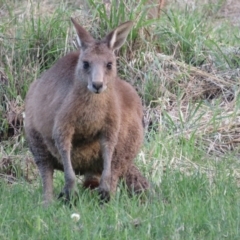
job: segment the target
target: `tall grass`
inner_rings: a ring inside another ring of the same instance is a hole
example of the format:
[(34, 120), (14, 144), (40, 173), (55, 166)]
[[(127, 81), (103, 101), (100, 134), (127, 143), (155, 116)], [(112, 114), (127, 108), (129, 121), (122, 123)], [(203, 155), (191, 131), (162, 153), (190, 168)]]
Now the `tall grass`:
[[(6, 139), (8, 132), (11, 127), (11, 120), (7, 121), (8, 113), (13, 112), (16, 116), (17, 120), (22, 111), (19, 105), (23, 106), (23, 101), (29, 86), (32, 81), (38, 77), (41, 72), (48, 68), (60, 57), (67, 53), (72, 48), (69, 44), (69, 35), (71, 35), (69, 18), (71, 18), (65, 6), (61, 5), (55, 10), (53, 14), (43, 17), (37, 13), (40, 9), (40, 4), (34, 5), (29, 3), (28, 8), (25, 13), (12, 15), (12, 11), (8, 10), (9, 14), (12, 18), (10, 21), (7, 17), (1, 26), (2, 35), (1, 33), (0, 64), (4, 79), (1, 84), (0, 89), (1, 110), (0, 117), (0, 126), (1, 138)], [(65, 20), (61, 17), (65, 14)]]
[[(164, 12), (166, 20), (163, 24), (159, 24), (156, 29), (157, 37), (157, 43), (162, 51), (169, 55), (173, 55), (178, 59), (194, 66), (200, 66), (205, 63), (209, 56), (211, 55), (218, 59), (215, 62), (218, 67), (225, 65), (231, 68), (239, 67), (239, 57), (233, 54), (228, 56), (231, 51), (227, 51), (230, 41), (233, 46), (237, 46), (236, 44), (239, 40), (238, 32), (237, 28), (231, 27), (231, 36), (228, 32), (230, 26), (224, 23), (221, 25), (216, 24), (216, 20), (212, 17), (221, 9), (218, 7), (223, 5), (223, 1), (218, 1), (218, 4), (213, 5), (209, 4), (197, 7), (193, 11), (187, 7), (183, 10), (179, 10), (174, 8)], [(211, 14), (208, 12), (211, 11)], [(237, 60), (233, 59), (237, 58)]]
[[(51, 15), (47, 16), (44, 18), (39, 15), (36, 16), (37, 9), (32, 9), (31, 7), (29, 15), (27, 14), (26, 19), (21, 16), (15, 16), (11, 22), (7, 21), (3, 24), (5, 33), (2, 39), (1, 57), (1, 63), (4, 68), (6, 76), (8, 80), (8, 87), (6, 88), (8, 96), (16, 98), (20, 94), (24, 99), (29, 83), (38, 76), (40, 71), (42, 71), (49, 67), (61, 56), (69, 50), (68, 38), (69, 36), (69, 21), (63, 20), (59, 21), (63, 14), (67, 15), (65, 8), (59, 8)], [(39, 4), (36, 8), (40, 8)]]

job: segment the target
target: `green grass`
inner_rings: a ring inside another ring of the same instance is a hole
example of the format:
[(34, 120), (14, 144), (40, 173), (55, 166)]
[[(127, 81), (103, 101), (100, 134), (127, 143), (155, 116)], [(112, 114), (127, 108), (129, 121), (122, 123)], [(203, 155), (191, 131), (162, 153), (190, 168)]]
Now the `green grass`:
[[(185, 10), (173, 8), (165, 12), (163, 18), (166, 18), (165, 24), (158, 24), (155, 31), (158, 37), (156, 43), (160, 45), (161, 50), (167, 54), (174, 54), (174, 57), (194, 66), (199, 66), (205, 63), (209, 56), (210, 55), (216, 57), (215, 63), (219, 67), (225, 65), (231, 68), (236, 68), (239, 64), (239, 57), (228, 56), (227, 49), (234, 46), (237, 47), (239, 44), (239, 35), (237, 26), (234, 28), (227, 23), (224, 23), (219, 26), (215, 24), (214, 14), (208, 12), (212, 4), (207, 4), (192, 10), (186, 7)], [(218, 1), (220, 7), (223, 3), (223, 1)], [(208, 11), (205, 10), (209, 7)]]
[[(173, 1), (162, 11), (159, 19), (146, 19), (148, 7), (146, 0), (136, 1), (120, 1), (119, 5), (113, 3), (109, 9), (99, 1), (89, 0), (87, 5), (79, 3), (83, 1), (43, 1), (39, 3), (28, 1), (0, 0), (0, 173), (0, 239), (156, 239), (238, 239), (240, 228), (240, 206), (239, 181), (240, 177), (239, 144), (240, 99), (239, 94), (239, 57), (240, 36), (239, 29), (218, 16), (226, 1), (220, 0), (205, 4), (192, 0), (187, 6)], [(135, 25), (118, 57), (119, 75), (135, 87), (142, 99), (145, 110), (146, 136), (144, 144), (136, 160), (137, 165), (151, 183), (152, 188), (146, 195), (130, 197), (122, 184), (115, 197), (108, 203), (102, 206), (95, 192), (85, 191), (78, 185), (79, 199), (72, 208), (57, 200), (57, 196), (64, 184), (63, 173), (56, 173), (54, 182), (55, 200), (47, 209), (42, 206), (42, 189), (39, 175), (27, 146), (24, 135), (21, 115), (24, 109), (24, 99), (30, 83), (59, 58), (75, 48), (72, 43), (75, 37), (69, 16), (73, 16), (98, 39), (124, 21), (133, 20)], [(80, 221), (74, 222), (71, 218), (72, 213), (80, 213)], [(191, 2), (198, 6), (193, 9)]]
[[(88, 191), (79, 190), (80, 197), (77, 203), (74, 207), (70, 208), (59, 201), (55, 201), (48, 209), (43, 208), (41, 203), (42, 199), (40, 183), (33, 186), (25, 182), (20, 182), (12, 185), (8, 185), (1, 180), (0, 194), (1, 200), (0, 210), (1, 214), (0, 225), (0, 233), (1, 239), (77, 239), (80, 237), (83, 239), (223, 239), (226, 237), (229, 239), (237, 239), (239, 235), (240, 217), (240, 201), (238, 188), (232, 174), (226, 175), (226, 164), (217, 164), (215, 173), (211, 176), (196, 170), (188, 175), (180, 171), (167, 168), (163, 175), (160, 186), (154, 186), (152, 191), (144, 202), (138, 197), (129, 198), (125, 190), (118, 191), (114, 199), (109, 203), (103, 206), (99, 205), (97, 195)], [(76, 213), (80, 214), (80, 220), (76, 223), (70, 217), (72, 213)], [(55, 180), (55, 185), (61, 186)]]

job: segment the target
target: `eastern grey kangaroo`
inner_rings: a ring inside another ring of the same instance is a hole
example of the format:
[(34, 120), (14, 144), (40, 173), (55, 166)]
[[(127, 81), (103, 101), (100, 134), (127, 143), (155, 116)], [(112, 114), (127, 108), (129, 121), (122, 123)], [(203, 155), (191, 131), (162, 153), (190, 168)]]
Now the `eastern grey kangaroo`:
[(109, 200), (111, 194), (115, 192), (120, 178), (124, 179), (130, 191), (140, 192), (149, 187), (148, 183), (134, 164), (133, 160), (138, 153), (143, 141), (143, 113), (141, 100), (134, 88), (128, 83), (120, 79), (117, 74), (116, 58), (114, 52), (123, 45), (132, 27), (133, 23), (129, 21), (122, 24), (99, 41), (94, 40), (90, 34), (73, 19), (71, 19), (77, 33), (80, 50), (69, 54), (60, 59), (38, 79), (32, 83), (26, 97), (25, 112), (25, 130), (27, 140), (42, 178), (44, 194), (44, 201), (47, 205), (53, 198), (53, 173), (55, 169), (64, 171), (65, 183), (62, 193), (68, 200), (75, 184), (75, 174), (85, 175), (85, 187), (98, 187), (98, 191), (102, 200)]

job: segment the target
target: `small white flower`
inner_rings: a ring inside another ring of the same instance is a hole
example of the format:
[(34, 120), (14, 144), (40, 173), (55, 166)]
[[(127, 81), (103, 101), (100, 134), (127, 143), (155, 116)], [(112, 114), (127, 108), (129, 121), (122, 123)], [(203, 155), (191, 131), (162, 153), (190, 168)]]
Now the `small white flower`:
[(80, 215), (76, 213), (72, 213), (74, 214), (71, 214), (71, 218), (76, 222), (78, 222), (80, 218)]

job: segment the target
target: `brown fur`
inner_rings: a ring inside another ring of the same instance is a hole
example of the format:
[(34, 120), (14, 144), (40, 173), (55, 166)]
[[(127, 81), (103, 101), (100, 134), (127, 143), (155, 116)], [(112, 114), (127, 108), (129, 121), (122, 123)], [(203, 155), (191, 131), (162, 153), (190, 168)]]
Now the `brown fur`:
[[(65, 172), (65, 186), (63, 192), (68, 199), (74, 186), (76, 174), (86, 175), (84, 186), (88, 187), (93, 178), (94, 186), (98, 186), (95, 176), (101, 175), (98, 190), (102, 199), (109, 199), (111, 193), (115, 192), (119, 178), (125, 178), (129, 189), (136, 190), (148, 188), (148, 184), (146, 180), (137, 169), (133, 162), (143, 141), (143, 127), (142, 122), (143, 114), (141, 100), (132, 86), (117, 77), (116, 62), (114, 50), (120, 47), (124, 42), (132, 24), (131, 22), (124, 23), (108, 35), (101, 41), (95, 41), (90, 34), (72, 19), (74, 25), (78, 34), (81, 51), (70, 53), (61, 59), (51, 68), (43, 74), (41, 78), (32, 83), (26, 98), (26, 107), (25, 129), (28, 142), (43, 181), (44, 193), (44, 199), (47, 204), (52, 199), (53, 191), (53, 172), (55, 168)], [(86, 71), (84, 67), (84, 62), (88, 62), (90, 66)], [(111, 63), (111, 69), (106, 65)]]

